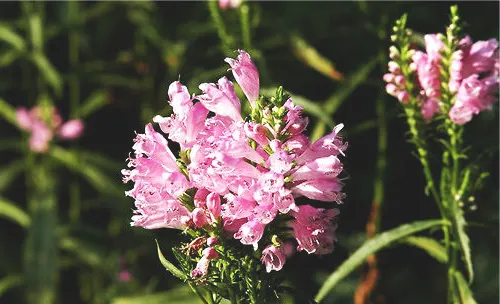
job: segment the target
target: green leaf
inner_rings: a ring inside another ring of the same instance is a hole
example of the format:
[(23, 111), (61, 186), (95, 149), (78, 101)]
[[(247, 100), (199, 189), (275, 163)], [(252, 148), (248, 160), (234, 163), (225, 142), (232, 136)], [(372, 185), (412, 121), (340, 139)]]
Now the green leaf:
[(53, 88), (56, 95), (60, 96), (62, 92), (62, 81), (61, 77), (59, 73), (49, 60), (42, 54), (38, 52), (33, 53), (31, 58), (41, 74), (45, 79), (48, 84)]
[(15, 179), (25, 168), (25, 164), (24, 160), (15, 160), (17, 161), (13, 161), (6, 166), (0, 169), (0, 193), (2, 193)]
[(438, 261), (442, 263), (447, 263), (448, 259), (447, 255), (446, 250), (439, 242), (433, 239), (428, 237), (414, 236), (410, 236), (402, 240), (402, 242), (422, 249), (426, 251), (429, 255), (433, 257)]
[(323, 284), (315, 297), (316, 302), (321, 302), (326, 296), (342, 279), (348, 275), (359, 266), (363, 264), (368, 256), (389, 245), (394, 242), (414, 233), (445, 224), (444, 220), (427, 220), (423, 221), (419, 221), (408, 224), (405, 224), (394, 229), (381, 233), (366, 242), (357, 250), (332, 273)]
[(315, 48), (310, 45), (302, 38), (298, 36), (294, 35), (291, 39), (293, 51), (294, 51), (295, 55), (307, 65), (322, 74), (333, 80), (340, 81), (344, 79), (344, 76), (336, 69), (334, 65), (330, 60), (319, 53)]
[(0, 297), (6, 292), (10, 289), (19, 286), (23, 283), (23, 277), (20, 275), (8, 275), (0, 280)]
[(39, 14), (31, 14), (29, 17), (29, 22), (31, 41), (34, 50), (41, 51), (43, 48), (43, 27), (41, 18)]
[(102, 254), (95, 248), (87, 242), (78, 239), (73, 237), (68, 236), (61, 239), (59, 243), (61, 249), (74, 253), (77, 257), (88, 265), (93, 267), (104, 264), (103, 261)]
[(452, 202), (450, 205), (452, 214), (452, 226), (453, 232), (458, 238), (460, 250), (462, 254), (462, 258), (465, 264), (469, 278), (469, 282), (471, 283), (474, 277), (472, 259), (471, 253), (470, 242), (469, 238), (465, 230), (466, 222), (464, 217), (463, 212), (456, 202)]
[(456, 286), (459, 292), (460, 298), (460, 303), (463, 304), (477, 304), (477, 303), (474, 299), (471, 291), (469, 287), (469, 286), (461, 273), (457, 271), (454, 271), (454, 275)]
[(160, 261), (165, 268), (167, 270), (173, 274), (175, 276), (180, 279), (184, 281), (187, 279), (187, 276), (170, 262), (166, 259), (162, 253), (157, 240), (155, 240), (157, 245), (158, 256), (160, 260)]
[(15, 222), (24, 228), (27, 228), (30, 224), (31, 219), (29, 215), (23, 210), (19, 207), (15, 203), (3, 198), (0, 198), (0, 216), (7, 218)]
[(7, 25), (3, 24), (0, 24), (0, 40), (2, 40), (8, 43), (20, 52), (24, 52), (26, 48), (26, 44), (23, 38)]
[(77, 110), (78, 117), (83, 118), (88, 116), (96, 111), (100, 109), (108, 103), (107, 100), (106, 92), (103, 90), (99, 90), (94, 92), (81, 104), (81, 105)]
[(99, 192), (106, 193), (118, 196), (123, 196), (123, 189), (117, 185), (117, 181), (111, 179), (94, 166), (90, 165), (88, 162), (84, 162), (82, 158), (78, 156), (77, 151), (69, 151), (55, 145), (49, 152), (49, 155), (64, 165), (71, 170), (81, 175)]
[(18, 126), (17, 121), (16, 115), (16, 111), (14, 107), (4, 100), (0, 98), (0, 116), (8, 122), (17, 127)]
[(21, 54), (18, 51), (14, 50), (7, 50), (7, 51), (1, 54), (0, 57), (0, 67), (6, 67), (13, 63), (15, 60), (19, 58)]
[(160, 292), (152, 294), (135, 296), (129, 297), (123, 297), (117, 298), (112, 301), (112, 304), (162, 304), (166, 303), (171, 304), (185, 304), (198, 303), (199, 301), (198, 297), (194, 294), (188, 286), (184, 285), (171, 290), (164, 292)]

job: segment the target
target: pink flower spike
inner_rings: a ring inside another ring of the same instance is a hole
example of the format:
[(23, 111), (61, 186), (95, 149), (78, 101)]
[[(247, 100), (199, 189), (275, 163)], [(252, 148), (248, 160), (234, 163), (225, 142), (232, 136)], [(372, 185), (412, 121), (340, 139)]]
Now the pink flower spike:
[(27, 131), (31, 130), (33, 123), (33, 119), (29, 112), (26, 108), (22, 107), (21, 107), (16, 110), (16, 119), (18, 124), (20, 128)]
[(254, 108), (256, 100), (259, 98), (259, 76), (258, 71), (256, 67), (252, 61), (249, 54), (243, 50), (239, 50), (239, 54), (237, 59), (227, 58), (224, 60), (231, 66), (230, 70), (232, 70), (233, 75), (249, 101)]
[(283, 251), (283, 247), (277, 247), (273, 245), (269, 245), (262, 251), (262, 255), (261, 260), (264, 264), (268, 273), (272, 271), (273, 270), (277, 271), (281, 270), (286, 260), (286, 256)]
[(61, 138), (66, 139), (75, 139), (81, 136), (83, 132), (84, 128), (83, 122), (82, 121), (78, 119), (74, 119), (66, 122), (58, 129), (58, 134)]

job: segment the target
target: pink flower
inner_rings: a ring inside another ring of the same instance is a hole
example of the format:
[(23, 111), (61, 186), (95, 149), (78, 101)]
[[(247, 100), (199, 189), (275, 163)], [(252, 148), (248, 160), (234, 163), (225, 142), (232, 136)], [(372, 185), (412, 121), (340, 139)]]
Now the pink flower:
[(335, 126), (333, 132), (319, 139), (308, 147), (295, 161), (299, 164), (303, 164), (309, 161), (326, 156), (333, 155), (343, 154), (343, 151), (348, 147), (344, 144), (343, 144), (339, 135), (340, 130), (343, 128), (344, 124), (340, 124)]
[(65, 123), (59, 128), (58, 133), (59, 136), (64, 139), (75, 139), (81, 136), (83, 132), (84, 127), (82, 121), (77, 119), (73, 120), (71, 120)]
[(230, 118), (235, 121), (242, 121), (240, 109), (240, 104), (238, 99), (234, 99), (235, 95), (233, 85), (228, 85), (228, 81), (226, 77), (224, 77), (219, 80), (217, 87), (215, 84), (204, 83), (200, 84), (199, 88), (201, 89), (204, 94), (197, 97), (204, 106), (206, 108), (214, 113), (222, 116), (226, 116)]
[(79, 120), (71, 120), (63, 124), (62, 123), (62, 119), (57, 110), (53, 108), (46, 109), (46, 113), (43, 113), (41, 108), (36, 106), (29, 111), (25, 108), (21, 107), (16, 110), (16, 116), (17, 122), (20, 128), (31, 133), (29, 141), (29, 146), (32, 151), (41, 153), (47, 151), (50, 143), (56, 134), (62, 139), (75, 139), (81, 136), (83, 132), (83, 123)]
[(262, 251), (262, 255), (261, 260), (264, 264), (268, 273), (272, 271), (273, 270), (277, 271), (281, 270), (286, 260), (286, 256), (283, 251), (283, 247), (277, 247), (273, 245), (269, 245)]
[(206, 247), (202, 252), (202, 256), (198, 262), (196, 268), (191, 272), (191, 276), (194, 278), (202, 277), (206, 275), (207, 275), (210, 261), (211, 260), (218, 258), (218, 254), (217, 251), (210, 247)]
[(491, 109), (492, 104), (497, 101), (498, 101), (494, 94), (498, 89), (498, 78), (494, 76), (490, 76), (482, 79), (481, 80), (477, 74), (475, 74), (463, 80), (458, 91), (455, 103), (451, 109), (449, 115), (452, 121), (458, 124), (464, 124), (468, 122), (472, 119), (473, 114), (477, 114), (486, 109)]
[(242, 244), (252, 245), (256, 251), (258, 247), (258, 242), (262, 237), (265, 225), (256, 220), (252, 220), (242, 225), (238, 231), (234, 235), (234, 239), (241, 239)]
[(242, 0), (219, 0), (218, 3), (219, 3), (219, 7), (222, 9), (232, 8), (233, 9), (239, 7), (242, 2)]
[(234, 76), (237, 82), (245, 94), (248, 100), (254, 108), (255, 102), (259, 97), (259, 76), (258, 71), (251, 59), (249, 54), (243, 50), (239, 50), (239, 54), (237, 59), (227, 58), (224, 60), (231, 66), (230, 70), (232, 70)]
[(294, 235), (299, 245), (297, 248), (298, 251), (304, 250), (310, 254), (326, 254), (332, 252), (336, 238), (334, 233), (336, 229), (336, 225), (332, 221), (339, 213), (338, 209), (327, 209), (315, 208), (308, 205), (303, 205), (299, 207), (299, 211), (291, 213), (295, 219), (291, 224)]

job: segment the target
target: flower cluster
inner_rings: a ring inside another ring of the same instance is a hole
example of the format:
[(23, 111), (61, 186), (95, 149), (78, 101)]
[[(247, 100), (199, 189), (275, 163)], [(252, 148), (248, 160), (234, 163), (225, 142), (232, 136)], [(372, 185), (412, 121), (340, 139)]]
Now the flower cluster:
[(56, 134), (61, 139), (67, 140), (76, 139), (82, 135), (84, 127), (82, 121), (77, 119), (71, 120), (64, 123), (57, 109), (51, 107), (43, 108), (35, 105), (31, 110), (21, 107), (16, 110), (16, 116), (17, 122), (20, 128), (31, 133), (29, 144), (30, 149), (35, 152), (45, 152), (48, 150), (49, 144)]
[[(190, 275), (194, 277), (205, 276), (210, 260), (218, 259), (216, 240), (234, 239), (257, 250), (262, 247), (261, 260), (269, 271), (280, 270), (293, 249), (289, 245), (295, 238), (298, 250), (316, 254), (330, 253), (333, 249), (336, 228), (334, 220), (339, 211), (326, 203), (324, 209), (300, 204), (295, 199), (302, 197), (325, 202), (340, 203), (345, 196), (341, 191), (343, 183), (338, 178), (344, 167), (337, 156), (342, 155), (347, 146), (338, 134), (344, 125), (337, 125), (331, 133), (312, 143), (304, 133), (309, 119), (302, 117), (302, 107), (294, 105), (292, 99), (284, 96), (281, 87), (274, 98), (259, 97), (259, 77), (257, 69), (246, 52), (240, 51), (237, 59), (226, 59), (235, 78), (253, 108), (251, 118), (243, 120), (240, 101), (230, 80), (223, 76), (217, 83), (203, 83), (198, 87), (203, 93), (191, 96), (187, 88), (177, 80), (169, 86), (168, 93), (173, 112), (169, 117), (155, 116), (153, 120), (168, 138), (155, 130), (152, 124), (147, 124), (144, 134), (137, 134), (133, 148), (136, 154), (128, 159), (128, 169), (123, 169), (124, 182), (133, 181), (135, 186), (125, 194), (134, 198), (136, 208), (131, 225), (148, 229), (171, 228), (206, 232), (203, 238), (192, 242), (199, 243), (208, 237), (207, 245), (197, 266)], [(181, 148), (177, 159), (170, 149), (176, 143)], [(198, 244), (198, 249), (206, 245)]]
[[(460, 40), (452, 54), (450, 60), (443, 58), (443, 53), (446, 47), (443, 42), (444, 36), (440, 34), (428, 34), (424, 36), (425, 46), (425, 51), (411, 50), (411, 59), (410, 70), (416, 73), (420, 90), (418, 100), (424, 120), (431, 121), (433, 117), (444, 109), (441, 93), (443, 87), (448, 88), (449, 92), (456, 97), (447, 114), (453, 122), (460, 125), (469, 122), (474, 114), (478, 114), (485, 109), (491, 109), (492, 104), (498, 100), (495, 96), (499, 81), (499, 68), (498, 41), (494, 39), (472, 43), (471, 37), (467, 36)], [(389, 73), (384, 75), (383, 79), (387, 82), (386, 91), (391, 95), (396, 97), (403, 103), (408, 102), (410, 93), (405, 90), (405, 81), (398, 64), (392, 60), (389, 64)], [(390, 52), (391, 59), (396, 59), (399, 54), (394, 47)], [(449, 79), (442, 79), (443, 71), (449, 74)], [(443, 63), (449, 61), (449, 68)], [(445, 86), (441, 83), (445, 81)]]

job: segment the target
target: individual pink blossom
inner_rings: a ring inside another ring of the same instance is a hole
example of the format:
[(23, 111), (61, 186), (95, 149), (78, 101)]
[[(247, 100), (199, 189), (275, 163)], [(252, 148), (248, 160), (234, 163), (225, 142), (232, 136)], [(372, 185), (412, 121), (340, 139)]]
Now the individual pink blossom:
[(277, 247), (273, 245), (269, 245), (262, 251), (262, 255), (261, 260), (264, 264), (268, 273), (272, 271), (273, 270), (277, 271), (281, 270), (286, 260), (286, 256), (284, 252), (283, 246)]
[(251, 220), (241, 226), (239, 230), (234, 235), (234, 239), (240, 239), (242, 244), (252, 245), (255, 251), (258, 247), (258, 242), (262, 237), (265, 225), (256, 220)]
[(84, 128), (82, 120), (75, 119), (67, 122), (61, 125), (61, 126), (58, 130), (58, 134), (61, 138), (66, 139), (75, 139), (81, 136)]
[(241, 107), (237, 98), (235, 100), (234, 87), (227, 85), (227, 78), (224, 77), (219, 80), (218, 87), (214, 84), (204, 83), (200, 84), (199, 88), (205, 94), (197, 96), (197, 97), (203, 105), (206, 108), (210, 111), (222, 116), (226, 116), (236, 121), (242, 121), (240, 109)]
[(257, 69), (251, 59), (249, 54), (243, 50), (239, 50), (239, 54), (237, 59), (227, 58), (224, 60), (231, 66), (230, 70), (232, 71), (234, 77), (246, 96), (253, 108), (256, 101), (259, 97), (259, 74)]
[(333, 220), (339, 213), (338, 209), (327, 209), (317, 208), (307, 205), (303, 205), (299, 207), (299, 211), (292, 213), (295, 219), (291, 224), (295, 238), (299, 244), (297, 248), (298, 251), (304, 250), (309, 253), (320, 254), (326, 254), (332, 252), (334, 246), (336, 225), (334, 224)]
[(217, 238), (212, 236), (208, 238), (207, 239), (206, 244), (210, 247), (214, 246), (215, 245), (219, 242)]

